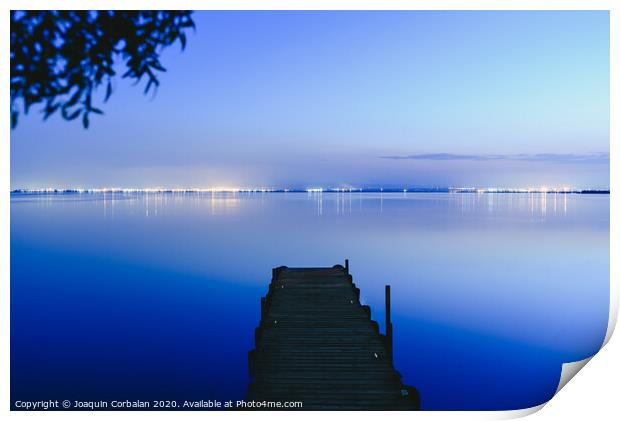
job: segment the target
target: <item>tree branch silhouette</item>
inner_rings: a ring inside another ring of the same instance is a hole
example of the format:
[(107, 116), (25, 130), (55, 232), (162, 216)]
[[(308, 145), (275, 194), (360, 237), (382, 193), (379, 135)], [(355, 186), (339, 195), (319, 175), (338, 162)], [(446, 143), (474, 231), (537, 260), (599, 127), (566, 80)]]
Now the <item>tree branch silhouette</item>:
[(96, 88), (105, 84), (105, 103), (112, 93), (112, 79), (115, 75), (114, 60), (119, 57), (125, 64), (127, 69), (123, 77), (133, 79), (138, 83), (145, 77), (147, 81), (144, 93), (159, 86), (157, 74), (166, 70), (158, 60), (162, 49), (178, 41), (184, 50), (186, 43), (186, 29), (195, 27), (190, 11), (11, 11), (10, 87), (11, 93), (11, 128), (16, 127), (20, 113), (26, 114), (33, 105), (39, 104), (43, 106), (44, 120), (58, 111), (65, 120), (75, 120), (81, 116), (83, 126), (88, 129), (90, 114), (102, 114), (101, 110), (93, 106), (93, 94)]

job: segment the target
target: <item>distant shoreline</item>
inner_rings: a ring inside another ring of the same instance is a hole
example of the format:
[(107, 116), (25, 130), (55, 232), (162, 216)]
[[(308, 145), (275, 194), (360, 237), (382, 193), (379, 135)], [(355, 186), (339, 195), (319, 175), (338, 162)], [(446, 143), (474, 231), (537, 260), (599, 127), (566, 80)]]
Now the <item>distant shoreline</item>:
[(304, 193), (311, 194), (334, 193), (445, 193), (462, 194), (466, 193), (483, 194), (596, 194), (610, 195), (610, 189), (533, 189), (481, 188), (462, 188), (442, 187), (440, 188), (314, 188), (303, 189), (299, 188), (283, 189), (271, 189), (267, 188), (253, 189), (188, 189), (130, 188), (77, 189), (57, 189), (53, 188), (43, 189), (15, 189), (10, 191), (11, 194), (45, 195), (50, 194), (106, 194), (110, 193), (119, 194), (204, 194), (227, 193)]

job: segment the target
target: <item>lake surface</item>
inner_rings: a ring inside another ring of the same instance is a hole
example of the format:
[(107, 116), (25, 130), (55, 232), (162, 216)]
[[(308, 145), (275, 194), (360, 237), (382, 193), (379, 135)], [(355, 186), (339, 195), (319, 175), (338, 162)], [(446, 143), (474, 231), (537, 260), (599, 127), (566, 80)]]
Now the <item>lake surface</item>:
[(11, 399), (107, 400), (116, 399), (238, 400), (244, 397), (248, 383), (247, 352), (254, 347), (254, 329), (260, 320), (260, 299), (267, 291), (273, 266), (332, 266), (349, 257), (353, 278), (383, 332), (384, 284), (391, 284), (394, 333), (394, 363), (405, 383), (418, 387), (423, 409), (503, 409), (528, 407), (547, 401), (555, 392), (563, 362), (580, 360), (597, 352), (605, 336), (609, 307), (609, 195), (565, 194), (344, 193), (88, 194), (11, 194)]

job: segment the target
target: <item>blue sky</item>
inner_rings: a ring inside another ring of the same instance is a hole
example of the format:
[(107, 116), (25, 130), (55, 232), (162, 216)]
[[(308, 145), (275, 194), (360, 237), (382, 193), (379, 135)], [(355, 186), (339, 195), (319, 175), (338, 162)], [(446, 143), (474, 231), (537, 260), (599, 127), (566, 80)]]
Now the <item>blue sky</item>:
[(197, 31), (189, 36), (185, 52), (177, 45), (164, 51), (162, 61), (168, 71), (161, 76), (161, 85), (155, 97), (142, 95), (143, 88), (117, 78), (114, 95), (103, 107), (105, 115), (91, 120), (91, 128), (85, 131), (78, 122), (65, 123), (57, 116), (44, 123), (37, 111), (23, 119), (11, 135), (11, 187), (204, 187), (227, 186), (254, 187), (378, 185), (457, 186), (540, 186), (609, 187), (609, 13), (602, 11), (531, 11), (265, 12), (195, 12)]

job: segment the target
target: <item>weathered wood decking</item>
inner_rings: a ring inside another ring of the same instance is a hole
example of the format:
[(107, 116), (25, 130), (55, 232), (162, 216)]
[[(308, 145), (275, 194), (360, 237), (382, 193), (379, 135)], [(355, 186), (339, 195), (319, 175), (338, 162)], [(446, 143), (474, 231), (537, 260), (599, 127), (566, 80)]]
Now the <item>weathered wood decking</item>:
[(419, 399), (415, 388), (404, 386), (401, 382), (399, 373), (393, 369), (391, 358), (391, 340), (380, 334), (377, 322), (371, 320), (369, 307), (360, 305), (359, 292), (348, 273), (348, 261), (346, 269), (339, 265), (329, 268), (278, 268), (273, 270), (273, 276), (267, 296), (261, 299), (262, 319), (256, 331), (256, 348), (249, 353), (251, 381), (247, 399), (258, 401), (303, 402), (303, 410), (419, 410)]

